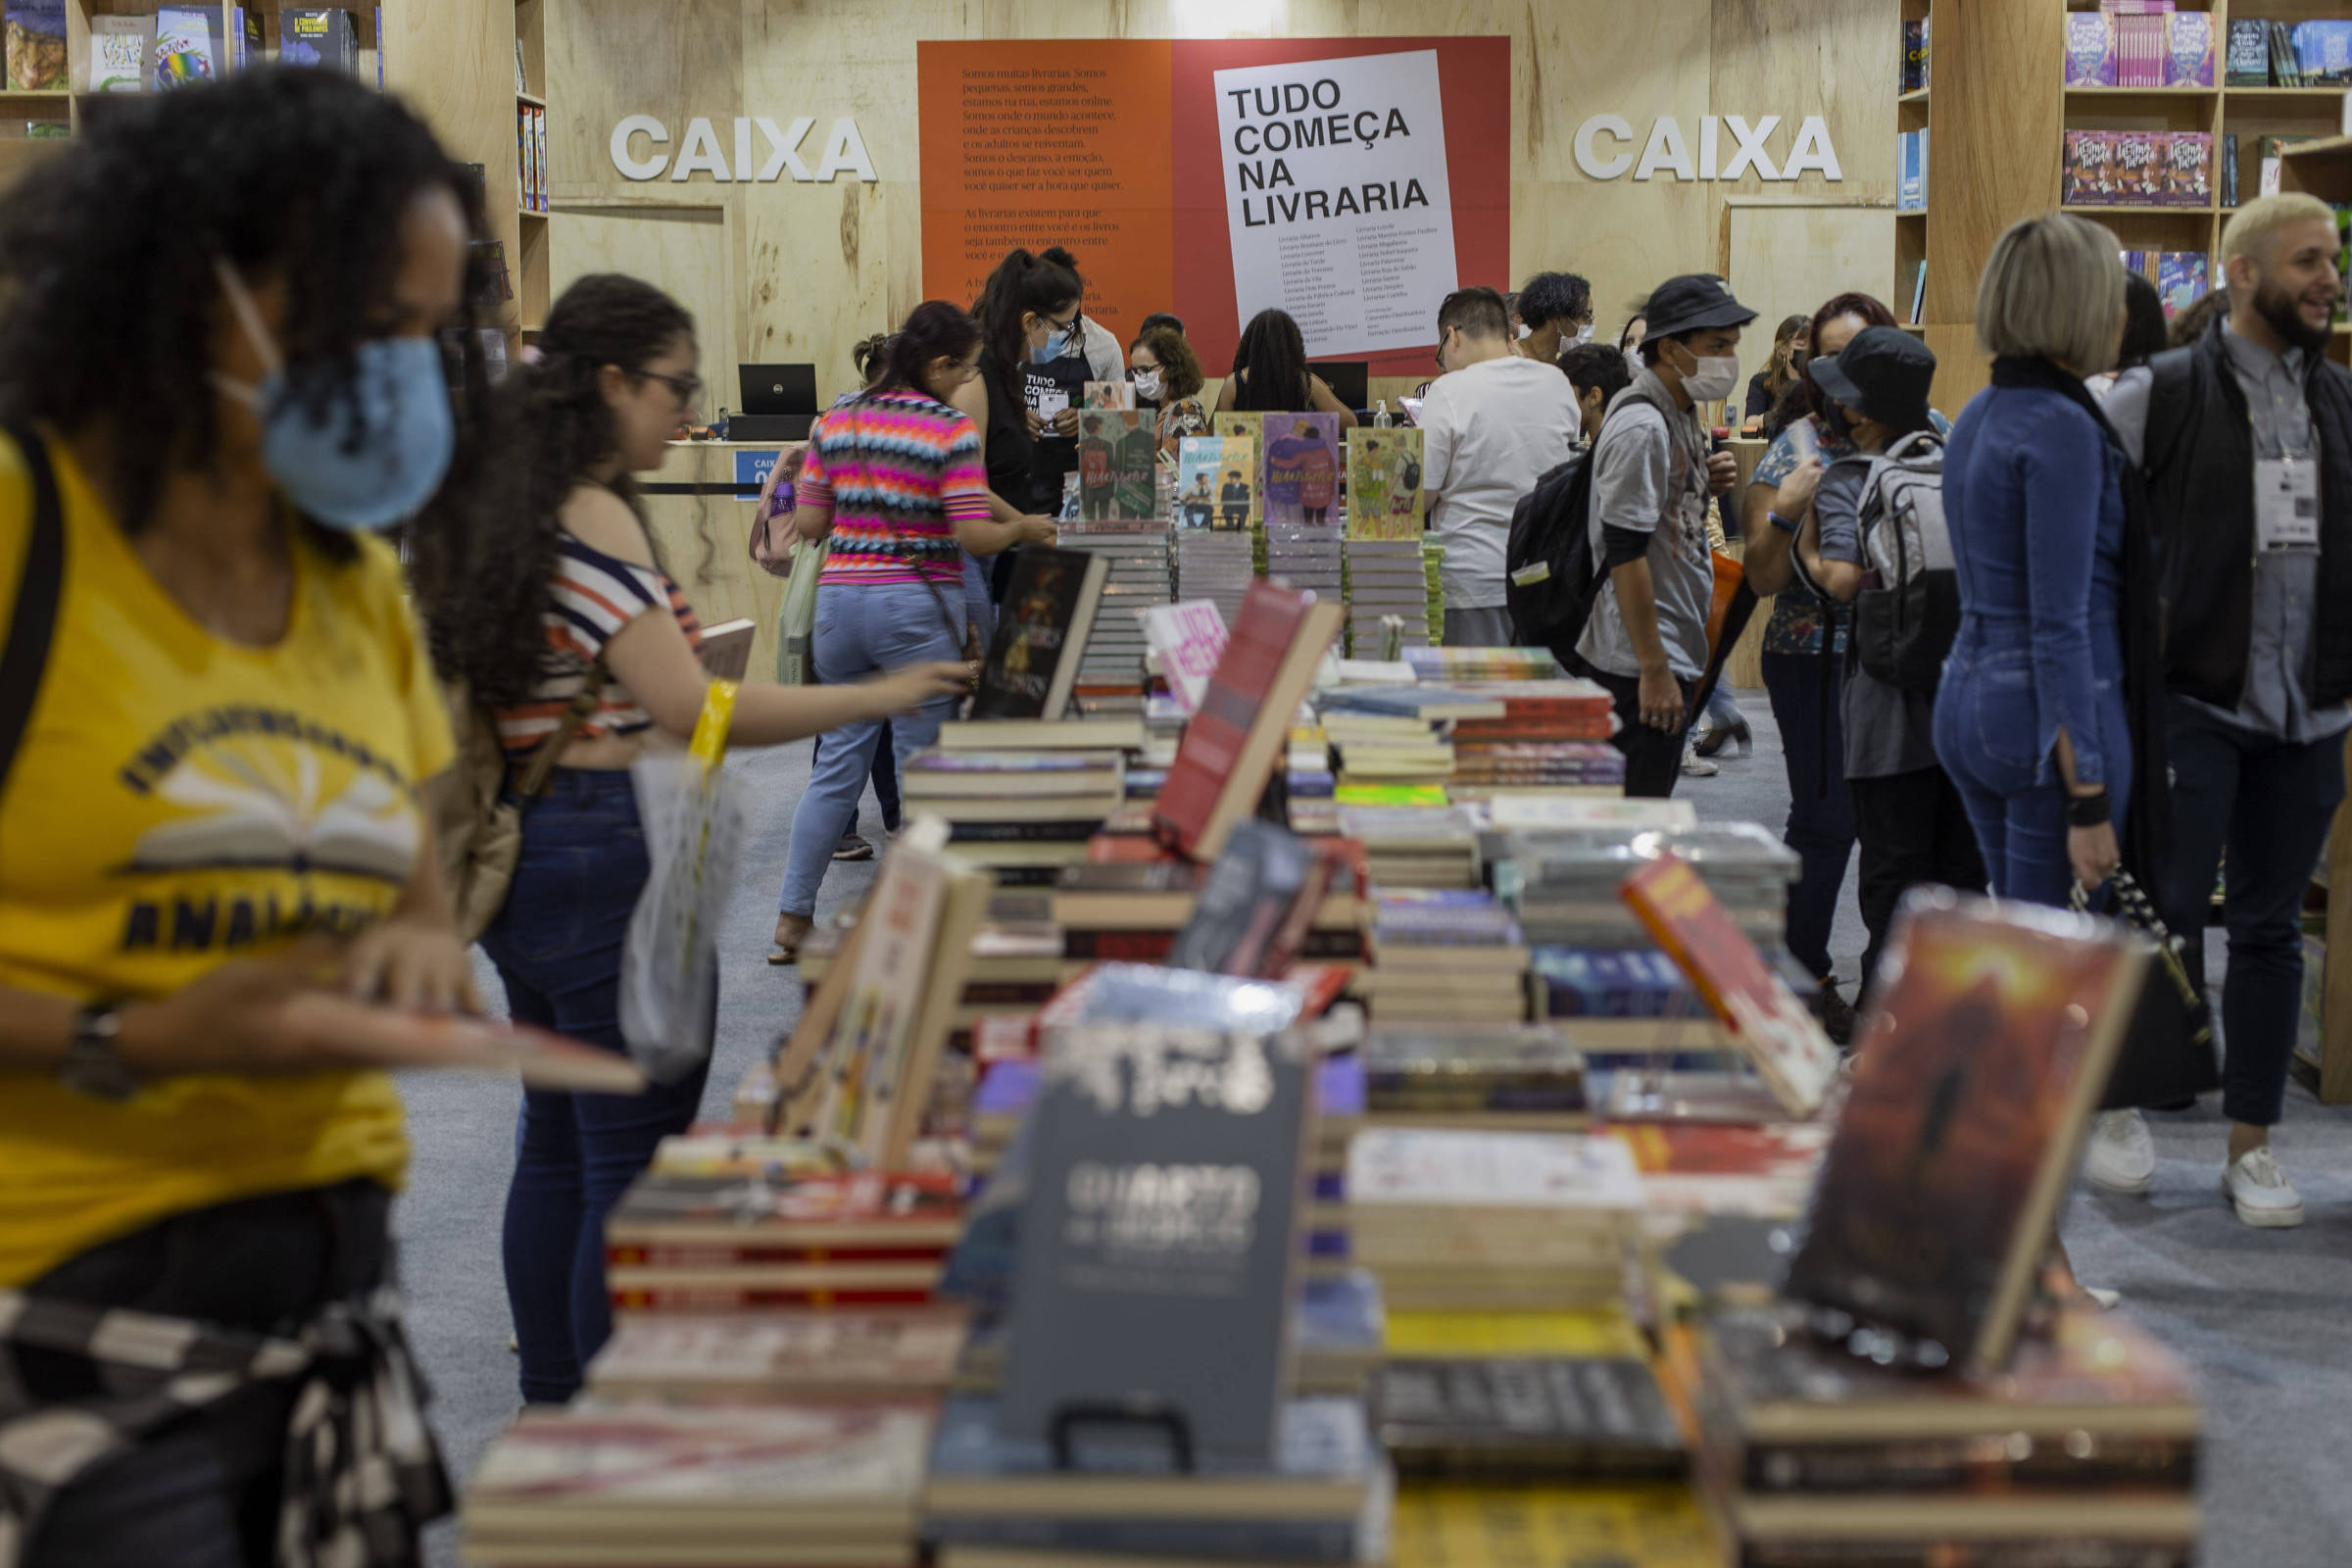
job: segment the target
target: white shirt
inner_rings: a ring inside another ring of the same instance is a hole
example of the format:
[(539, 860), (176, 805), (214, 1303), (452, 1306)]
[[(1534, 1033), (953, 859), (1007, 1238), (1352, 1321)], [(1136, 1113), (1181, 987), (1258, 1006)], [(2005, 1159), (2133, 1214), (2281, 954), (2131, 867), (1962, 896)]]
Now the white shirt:
[(1444, 545), (1443, 583), (1446, 605), (1456, 609), (1495, 608), (1506, 604), (1504, 576), (1508, 531), (1514, 508), (1544, 474), (1569, 458), (1582, 423), (1572, 384), (1556, 366), (1511, 354), (1449, 371), (1431, 384), (1418, 420), (1425, 433), (1425, 480), (1431, 527)]
[(1084, 341), (1082, 350), (1095, 381), (1123, 381), (1127, 379), (1126, 356), (1116, 337), (1090, 316), (1081, 316)]

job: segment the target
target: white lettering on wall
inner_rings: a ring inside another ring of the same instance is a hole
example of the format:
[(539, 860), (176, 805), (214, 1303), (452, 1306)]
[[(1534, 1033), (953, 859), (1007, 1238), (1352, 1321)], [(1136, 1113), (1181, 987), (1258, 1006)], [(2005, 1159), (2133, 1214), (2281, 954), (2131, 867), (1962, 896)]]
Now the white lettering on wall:
[[(1681, 181), (1736, 180), (1750, 172), (1764, 181), (1790, 182), (1811, 172), (1832, 182), (1842, 181), (1842, 172), (1823, 116), (1804, 116), (1783, 164), (1776, 166), (1768, 142), (1785, 121), (1778, 115), (1765, 115), (1753, 122), (1739, 115), (1703, 116), (1698, 126), (1698, 154), (1694, 161), (1679, 118), (1664, 115), (1652, 121), (1638, 160), (1629, 149), (1637, 140), (1632, 124), (1621, 115), (1593, 114), (1579, 124), (1571, 145), (1576, 164), (1589, 179), (1609, 181), (1631, 173), (1635, 180), (1646, 181), (1663, 173)], [(1725, 131), (1732, 142), (1728, 162), (1722, 157)]]
[[(663, 178), (682, 183), (701, 173), (715, 182), (775, 182), (787, 175), (795, 182), (831, 182), (845, 173), (869, 184), (880, 178), (853, 117), (835, 119), (813, 172), (799, 152), (816, 123), (812, 117), (796, 117), (783, 128), (769, 117), (736, 118), (732, 124), (732, 165), (712, 120), (700, 116), (689, 122), (674, 164), (668, 154), (657, 151), (640, 158), (633, 149), (634, 138), (642, 134), (654, 148), (668, 144), (671, 138), (667, 125), (652, 115), (625, 116), (614, 126), (608, 145), (612, 162), (618, 174), (634, 182)], [(766, 145), (755, 152), (754, 133)]]

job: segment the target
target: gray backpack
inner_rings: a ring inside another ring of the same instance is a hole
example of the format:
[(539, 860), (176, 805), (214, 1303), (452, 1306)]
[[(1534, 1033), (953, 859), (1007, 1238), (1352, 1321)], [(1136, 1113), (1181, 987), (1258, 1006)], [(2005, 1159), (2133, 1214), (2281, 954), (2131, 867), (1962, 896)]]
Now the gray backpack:
[(1960, 615), (1959, 593), (1941, 495), (1943, 441), (1933, 431), (1919, 431), (1902, 439), (1885, 453), (1864, 459), (1872, 469), (1859, 519), (1864, 560), (1870, 575), (1854, 602), (1850, 644), (1859, 666), (1878, 680), (1906, 691), (1931, 692), (1936, 687), (1944, 660), (1957, 635)]

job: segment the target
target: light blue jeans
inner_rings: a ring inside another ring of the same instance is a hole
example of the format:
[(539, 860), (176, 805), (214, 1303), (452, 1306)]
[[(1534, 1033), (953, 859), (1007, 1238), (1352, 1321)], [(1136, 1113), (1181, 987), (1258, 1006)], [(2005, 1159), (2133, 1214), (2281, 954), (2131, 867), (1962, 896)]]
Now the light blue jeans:
[[(953, 636), (937, 596), (921, 583), (827, 586), (819, 587), (812, 643), (816, 673), (824, 685), (848, 685), (879, 672), (922, 662), (952, 662), (960, 658), (960, 625)], [(880, 720), (860, 720), (828, 732), (813, 763), (809, 784), (795, 809), (779, 912), (811, 917), (822, 877), (854, 815), (880, 740)], [(893, 718), (889, 727), (902, 779), (910, 757), (935, 745), (941, 721), (953, 714), (956, 699), (949, 696)], [(962, 587), (958, 582), (941, 585), (941, 596), (959, 617), (962, 612)]]

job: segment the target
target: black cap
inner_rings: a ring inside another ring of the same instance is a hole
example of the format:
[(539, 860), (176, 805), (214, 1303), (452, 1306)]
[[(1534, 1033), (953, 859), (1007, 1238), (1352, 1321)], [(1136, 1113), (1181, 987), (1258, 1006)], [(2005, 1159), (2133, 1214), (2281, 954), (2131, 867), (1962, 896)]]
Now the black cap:
[(1854, 335), (1838, 355), (1809, 359), (1806, 373), (1828, 396), (1868, 418), (1905, 430), (1929, 425), (1930, 393), (1936, 367), (1936, 357), (1924, 342), (1895, 326), (1871, 326)]
[(1687, 274), (1668, 279), (1651, 293), (1644, 308), (1645, 337), (1671, 336), (1706, 328), (1743, 325), (1756, 318), (1757, 313), (1740, 304), (1720, 278), (1710, 274)]

